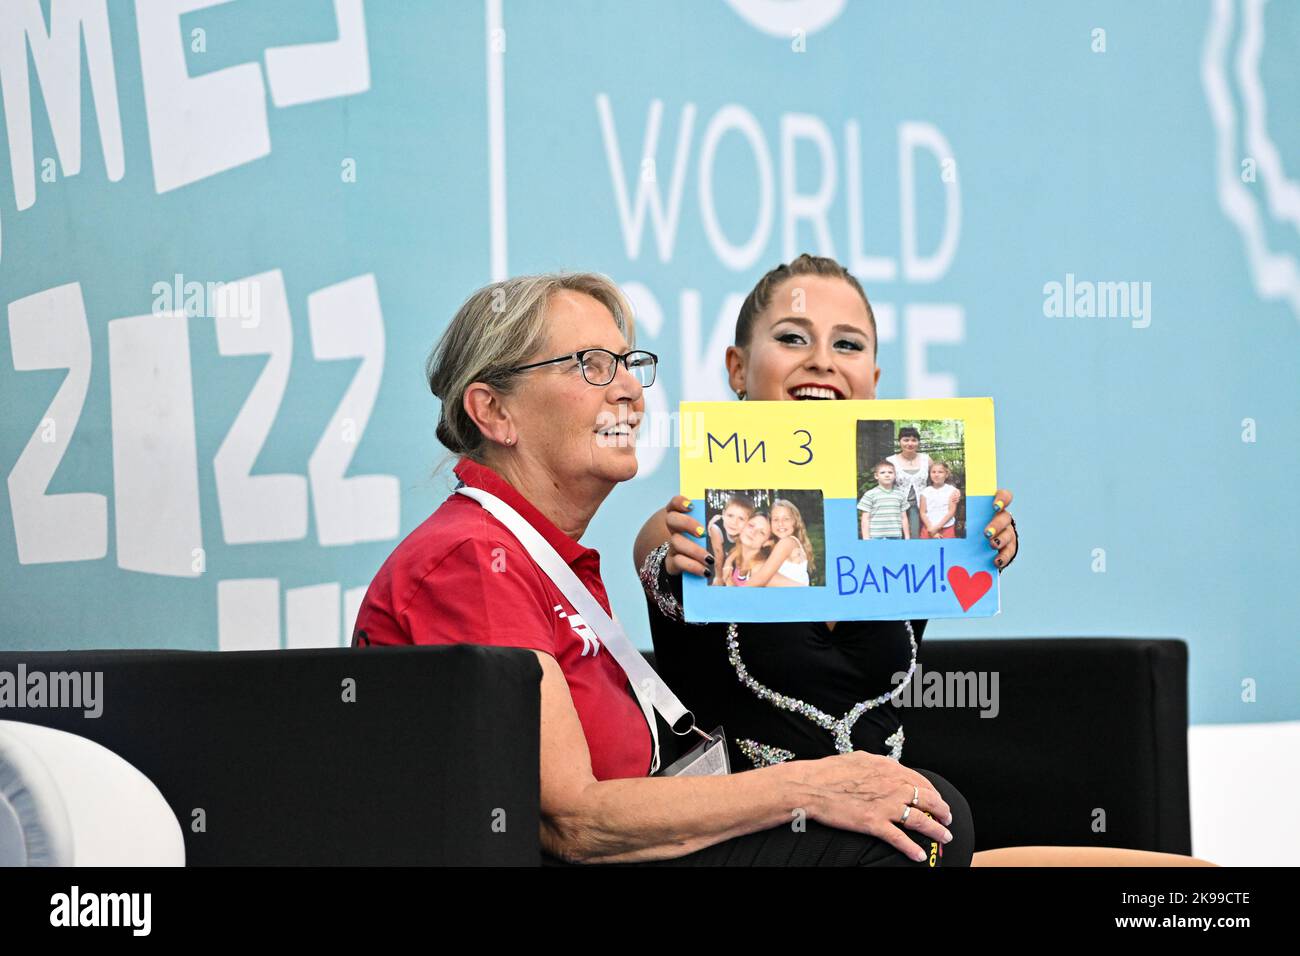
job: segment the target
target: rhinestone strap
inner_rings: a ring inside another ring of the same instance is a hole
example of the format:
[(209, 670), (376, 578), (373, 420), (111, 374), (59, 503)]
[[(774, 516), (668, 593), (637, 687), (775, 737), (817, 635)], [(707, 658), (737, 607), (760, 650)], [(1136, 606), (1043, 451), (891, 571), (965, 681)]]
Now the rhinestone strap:
[[(911, 651), (911, 662), (905, 679), (890, 691), (871, 699), (859, 702), (842, 717), (836, 718), (808, 703), (773, 691), (752, 677), (740, 657), (738, 641), (738, 627), (734, 622), (728, 625), (727, 644), (729, 660), (741, 682), (760, 698), (779, 708), (798, 713), (832, 733), (837, 753), (847, 753), (854, 750), (851, 738), (852, 728), (862, 714), (898, 697), (909, 684), (915, 672), (917, 660), (917, 644), (910, 620), (905, 620)], [(901, 727), (885, 741), (892, 746), (890, 756), (896, 760), (901, 759), (903, 736)]]
[(900, 724), (899, 729), (893, 734), (886, 738), (885, 743), (891, 745), (890, 757), (898, 762), (901, 758), (904, 740), (904, 734), (902, 725)]
[[(736, 741), (738, 749), (748, 758), (756, 769), (796, 759), (797, 755), (790, 750), (760, 743), (749, 738), (741, 738)], [(886, 738), (885, 743), (891, 746), (889, 757), (897, 761), (901, 759), (904, 737), (902, 724), (894, 734)]]
[(668, 573), (664, 567), (668, 546), (667, 541), (647, 554), (639, 570), (639, 577), (647, 597), (653, 600), (663, 616), (676, 622), (703, 625), (709, 622), (691, 622), (685, 621), (683, 609), (673, 593)]
[(794, 752), (789, 750), (759, 743), (751, 739), (743, 738), (736, 741), (737, 747), (751, 762), (755, 768), (759, 768), (784, 762), (796, 758)]

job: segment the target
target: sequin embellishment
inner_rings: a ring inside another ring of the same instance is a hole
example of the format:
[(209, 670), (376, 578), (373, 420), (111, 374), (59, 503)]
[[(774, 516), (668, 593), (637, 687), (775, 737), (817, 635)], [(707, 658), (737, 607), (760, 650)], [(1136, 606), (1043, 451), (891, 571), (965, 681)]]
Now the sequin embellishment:
[(891, 745), (891, 751), (889, 756), (896, 761), (900, 760), (904, 741), (904, 735), (901, 723), (899, 729), (893, 734), (886, 738), (885, 743)]
[(755, 768), (759, 768), (784, 762), (796, 758), (793, 751), (759, 743), (750, 739), (745, 738), (736, 740), (737, 747), (751, 762)]
[[(727, 637), (728, 658), (740, 681), (757, 696), (779, 708), (797, 713), (831, 732), (837, 753), (848, 753), (854, 750), (851, 735), (853, 726), (864, 713), (898, 697), (910, 683), (915, 673), (917, 661), (917, 644), (910, 620), (905, 620), (911, 651), (911, 661), (905, 678), (890, 691), (871, 699), (859, 702), (842, 717), (836, 718), (808, 703), (773, 691), (752, 677), (740, 657), (737, 624), (729, 623)], [(901, 724), (899, 730), (885, 740), (891, 747), (890, 758), (901, 761), (903, 735)], [(796, 755), (789, 751), (768, 747), (767, 751), (788, 754), (784, 759), (793, 759)], [(753, 761), (755, 757), (742, 747), (742, 752)]]

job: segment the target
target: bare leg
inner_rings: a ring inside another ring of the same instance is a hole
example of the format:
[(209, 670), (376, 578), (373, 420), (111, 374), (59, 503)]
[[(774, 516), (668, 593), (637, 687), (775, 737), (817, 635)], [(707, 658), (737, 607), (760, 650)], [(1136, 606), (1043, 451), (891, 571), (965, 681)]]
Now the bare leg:
[(1155, 867), (1178, 866), (1218, 866), (1210, 862), (1179, 854), (1106, 847), (1027, 846), (994, 849), (974, 852), (971, 866), (1039, 867), (1050, 866), (1089, 867)]

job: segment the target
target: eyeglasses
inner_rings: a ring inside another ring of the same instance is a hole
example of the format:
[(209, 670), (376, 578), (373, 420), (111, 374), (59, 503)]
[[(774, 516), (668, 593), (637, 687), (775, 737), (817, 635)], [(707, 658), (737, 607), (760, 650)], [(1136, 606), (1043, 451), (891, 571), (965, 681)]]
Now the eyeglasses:
[(621, 361), (642, 387), (648, 387), (654, 383), (658, 358), (655, 354), (647, 351), (635, 350), (619, 355), (600, 347), (582, 350), (550, 360), (512, 368), (513, 373), (552, 364), (569, 361), (576, 361), (580, 367), (585, 380), (593, 386), (606, 386), (613, 381), (618, 365)]

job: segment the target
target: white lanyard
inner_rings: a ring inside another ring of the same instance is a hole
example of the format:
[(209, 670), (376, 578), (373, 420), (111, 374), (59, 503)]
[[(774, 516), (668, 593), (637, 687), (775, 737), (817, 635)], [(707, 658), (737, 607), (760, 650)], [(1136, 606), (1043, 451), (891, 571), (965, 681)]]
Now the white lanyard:
[(582, 618), (582, 622), (593, 630), (624, 671), (650, 728), (654, 744), (654, 751), (651, 774), (658, 772), (660, 761), (658, 735), (653, 709), (657, 709), (677, 735), (685, 734), (695, 727), (692, 715), (634, 646), (615, 617), (608, 615), (573, 571), (544, 537), (508, 503), (482, 489), (464, 485), (454, 490), (475, 500), (510, 530)]

